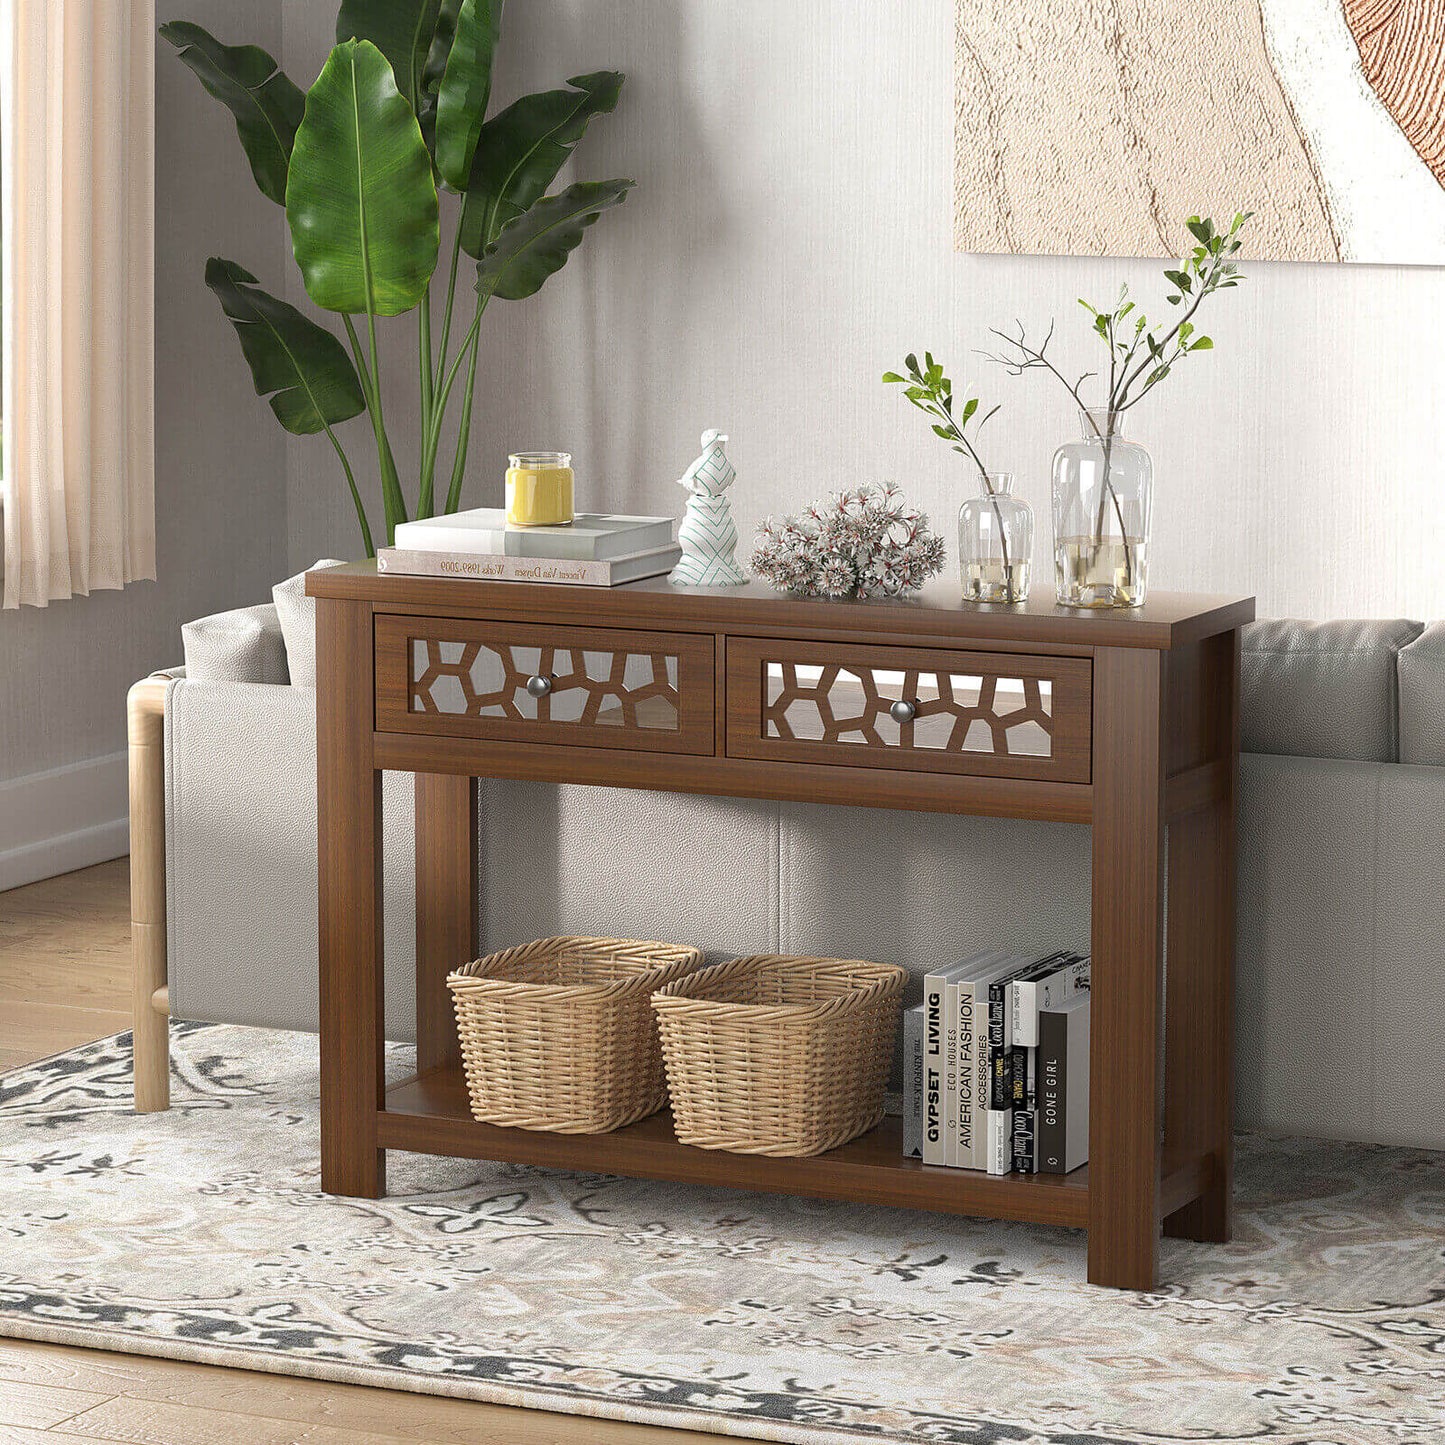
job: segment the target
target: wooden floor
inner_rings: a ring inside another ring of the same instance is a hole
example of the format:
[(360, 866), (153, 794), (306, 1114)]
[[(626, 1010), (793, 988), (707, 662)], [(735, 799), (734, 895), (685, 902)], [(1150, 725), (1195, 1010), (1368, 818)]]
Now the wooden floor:
[[(414, 1445), (421, 1441), (463, 1445), (696, 1445), (719, 1437), (410, 1394), (0, 1338), (0, 1445), (59, 1445), (83, 1440), (165, 1445)], [(127, 861), (122, 860), (0, 894), (0, 1071), (129, 1028), (129, 914)]]

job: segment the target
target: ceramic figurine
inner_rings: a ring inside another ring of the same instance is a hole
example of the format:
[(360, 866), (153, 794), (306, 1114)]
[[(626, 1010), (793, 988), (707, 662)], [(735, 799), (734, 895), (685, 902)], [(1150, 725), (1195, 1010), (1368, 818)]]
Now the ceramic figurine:
[(668, 578), (677, 585), (726, 586), (745, 584), (748, 579), (733, 557), (738, 536), (726, 492), (737, 474), (723, 451), (729, 438), (713, 428), (701, 434), (702, 453), (677, 482), (690, 493), (678, 538), (683, 554)]

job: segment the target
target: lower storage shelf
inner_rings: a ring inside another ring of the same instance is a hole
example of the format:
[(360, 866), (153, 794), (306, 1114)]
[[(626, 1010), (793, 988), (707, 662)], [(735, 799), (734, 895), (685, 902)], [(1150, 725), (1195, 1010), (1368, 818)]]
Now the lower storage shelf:
[[(901, 1155), (901, 1120), (890, 1116), (871, 1132), (847, 1145), (812, 1158), (773, 1158), (698, 1149), (676, 1141), (666, 1111), (607, 1135), (569, 1135), (496, 1127), (472, 1119), (462, 1069), (449, 1067), (416, 1077), (391, 1088), (378, 1118), (378, 1143), (382, 1148), (795, 1195), (909, 1207), (938, 1212), (1086, 1228), (1089, 1214), (1088, 1167), (1067, 1175), (1013, 1175), (993, 1177), (978, 1172), (927, 1166)], [(1162, 1196), (1166, 1215), (1201, 1194), (1211, 1178), (1212, 1160), (1164, 1160)]]

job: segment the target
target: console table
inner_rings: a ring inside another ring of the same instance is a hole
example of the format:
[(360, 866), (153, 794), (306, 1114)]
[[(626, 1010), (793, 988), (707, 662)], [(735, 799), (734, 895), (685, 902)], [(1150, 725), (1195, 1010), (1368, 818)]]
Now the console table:
[[(1159, 1233), (1219, 1242), (1230, 1238), (1234, 821), (1238, 750), (1239, 628), (1254, 617), (1254, 600), (1157, 594), (1139, 611), (1099, 614), (1058, 609), (1047, 594), (1019, 607), (974, 607), (943, 586), (908, 601), (833, 602), (782, 597), (756, 584), (734, 589), (674, 588), (661, 579), (608, 589), (382, 575), (371, 562), (309, 573), (306, 591), (317, 600), (322, 1183), (329, 1193), (378, 1198), (385, 1190), (385, 1150), (399, 1149), (1086, 1227), (1091, 1282), (1146, 1290), (1156, 1283)], [(666, 1113), (605, 1136), (561, 1135), (492, 1127), (470, 1118), (445, 975), (477, 953), (475, 778), (484, 776), (1075, 822), (1092, 826), (1091, 1163), (1073, 1174), (993, 1177), (904, 1159), (898, 1119), (819, 1158), (781, 1159), (700, 1150), (675, 1142)], [(388, 1090), (382, 1069), (381, 770), (416, 773), (418, 1075)]]

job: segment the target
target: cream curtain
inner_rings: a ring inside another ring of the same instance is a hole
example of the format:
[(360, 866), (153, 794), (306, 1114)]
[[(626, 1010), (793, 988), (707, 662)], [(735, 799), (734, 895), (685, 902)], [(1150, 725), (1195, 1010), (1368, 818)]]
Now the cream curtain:
[(154, 0), (3, 0), (3, 36), (4, 336), (4, 606), (45, 605), (50, 601), (155, 576), (153, 418)]

